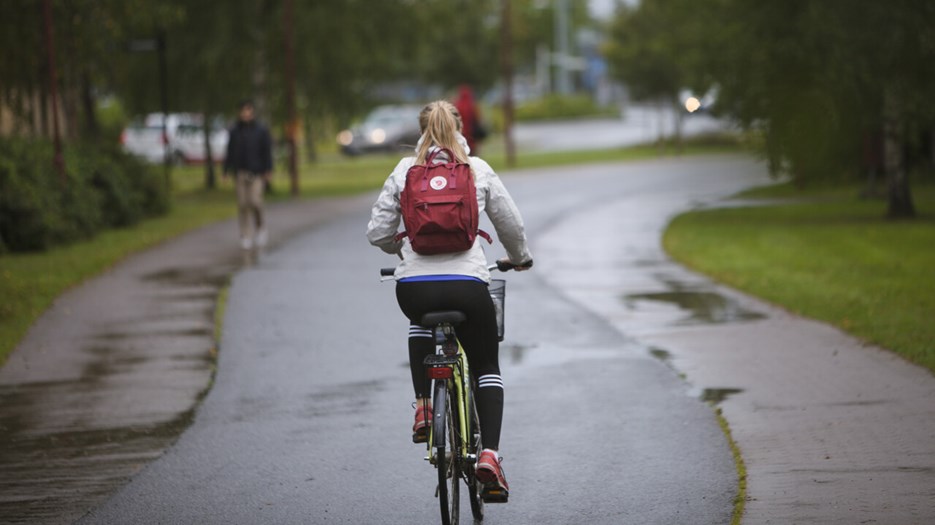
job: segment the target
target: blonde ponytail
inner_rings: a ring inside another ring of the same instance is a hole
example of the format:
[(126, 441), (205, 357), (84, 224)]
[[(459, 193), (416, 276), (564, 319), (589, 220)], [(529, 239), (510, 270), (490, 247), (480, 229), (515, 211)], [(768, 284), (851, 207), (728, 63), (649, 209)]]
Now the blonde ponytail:
[(467, 154), (457, 139), (457, 134), (462, 130), (462, 121), (459, 113), (453, 104), (444, 100), (439, 100), (428, 104), (420, 111), (419, 118), (420, 128), (423, 134), (421, 141), (417, 150), (416, 163), (421, 164), (425, 162), (430, 148), (434, 146), (451, 150), (457, 162), (468, 163)]

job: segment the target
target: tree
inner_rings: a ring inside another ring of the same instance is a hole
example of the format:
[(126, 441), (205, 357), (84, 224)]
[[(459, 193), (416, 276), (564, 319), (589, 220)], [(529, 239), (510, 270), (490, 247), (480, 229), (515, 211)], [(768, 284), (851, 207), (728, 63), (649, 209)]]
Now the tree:
[[(123, 63), (120, 59), (124, 43), (137, 25), (165, 19), (170, 13), (166, 8), (143, 0), (56, 0), (51, 3), (55, 30), (55, 54), (58, 58), (59, 91), (66, 120), (67, 135), (71, 138), (95, 139), (100, 135), (95, 116), (97, 93), (108, 91), (112, 79)], [(6, 50), (16, 51), (0, 54), (0, 95), (3, 105), (14, 113), (14, 129), (20, 134), (49, 135), (45, 127), (47, 94), (41, 81), (45, 60), (42, 52), (40, 8), (42, 4), (31, 0), (11, 0), (0, 3), (0, 44)]]
[(705, 2), (682, 0), (646, 0), (634, 11), (622, 11), (616, 22), (615, 46), (624, 77), (646, 92), (670, 95), (672, 85), (698, 86), (715, 85), (718, 89), (718, 111), (749, 128), (763, 131), (765, 150), (772, 172), (789, 174), (799, 184), (821, 179), (838, 179), (859, 171), (862, 148), (869, 138), (883, 132), (889, 192), (888, 216), (897, 217), (915, 215), (903, 160), (904, 151), (914, 149), (916, 138), (935, 124), (935, 112), (926, 100), (935, 87), (935, 74), (929, 66), (935, 56), (935, 39), (931, 30), (935, 21), (935, 5), (927, 2), (856, 0), (847, 3), (800, 0), (713, 0)]
[(721, 57), (715, 68), (728, 111), (748, 124), (762, 123), (766, 129), (773, 166), (783, 167), (801, 182), (856, 172), (864, 138), (882, 129), (887, 151), (886, 173), (889, 183), (889, 217), (914, 216), (914, 211), (902, 157), (922, 131), (935, 123), (935, 114), (925, 101), (935, 86), (935, 76), (927, 66), (935, 56), (931, 28), (935, 20), (935, 5), (907, 0), (883, 3), (867, 0), (850, 1), (845, 8), (834, 2), (785, 1), (773, 0), (753, 4), (736, 0), (721, 3), (720, 17), (730, 21), (732, 39), (720, 39), (714, 51)]
[(698, 45), (707, 31), (701, 24), (688, 4), (682, 0), (645, 1), (637, 8), (620, 6), (610, 28), (611, 40), (606, 50), (614, 75), (626, 84), (633, 99), (642, 101), (651, 100), (660, 101), (674, 109), (676, 116), (676, 141), (680, 143), (683, 111), (679, 97), (682, 90), (692, 85), (697, 86), (699, 92), (707, 91), (711, 80), (698, 72), (702, 67), (699, 56), (700, 51)]

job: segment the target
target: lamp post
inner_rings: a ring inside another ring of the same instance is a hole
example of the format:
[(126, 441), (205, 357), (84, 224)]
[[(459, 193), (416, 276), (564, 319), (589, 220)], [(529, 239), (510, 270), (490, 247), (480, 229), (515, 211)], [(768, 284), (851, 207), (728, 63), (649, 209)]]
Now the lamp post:
[(566, 95), (571, 93), (572, 89), (569, 71), (569, 57), (570, 59), (568, 20), (569, 16), (568, 11), (568, 0), (555, 0), (555, 37), (557, 49), (555, 57), (557, 81), (556, 84), (557, 91), (561, 94)]

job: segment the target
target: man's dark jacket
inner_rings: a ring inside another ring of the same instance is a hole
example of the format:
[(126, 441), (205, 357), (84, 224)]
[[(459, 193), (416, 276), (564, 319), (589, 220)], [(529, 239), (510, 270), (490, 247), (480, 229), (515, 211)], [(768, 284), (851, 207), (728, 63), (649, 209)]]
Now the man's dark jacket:
[(272, 141), (269, 131), (263, 126), (255, 121), (245, 122), (240, 120), (229, 130), (229, 138), (224, 166), (225, 173), (235, 173), (243, 171), (255, 174), (264, 174), (272, 171)]

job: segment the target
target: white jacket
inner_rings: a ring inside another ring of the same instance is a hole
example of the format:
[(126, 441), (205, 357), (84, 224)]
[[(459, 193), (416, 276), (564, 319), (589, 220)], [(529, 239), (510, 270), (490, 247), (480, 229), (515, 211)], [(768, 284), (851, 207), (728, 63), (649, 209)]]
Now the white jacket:
[[(413, 251), (407, 238), (395, 240), (401, 221), (400, 193), (405, 184), (407, 171), (415, 163), (416, 157), (406, 157), (401, 160), (386, 181), (378, 198), (373, 206), (367, 232), (369, 242), (390, 254), (401, 254), (402, 260), (395, 272), (395, 280), (410, 277), (432, 275), (467, 275), (489, 282), (490, 276), (482, 244), (487, 242), (481, 236), (477, 237), (471, 249), (463, 252), (434, 255), (420, 255)], [(517, 264), (529, 261), (532, 257), (528, 249), (523, 222), (517, 207), (496, 173), (484, 160), (476, 157), (468, 157), (474, 174), (479, 214), (486, 213), (494, 227), (498, 238), (506, 249), (510, 261)], [(465, 142), (461, 145), (469, 152)]]

